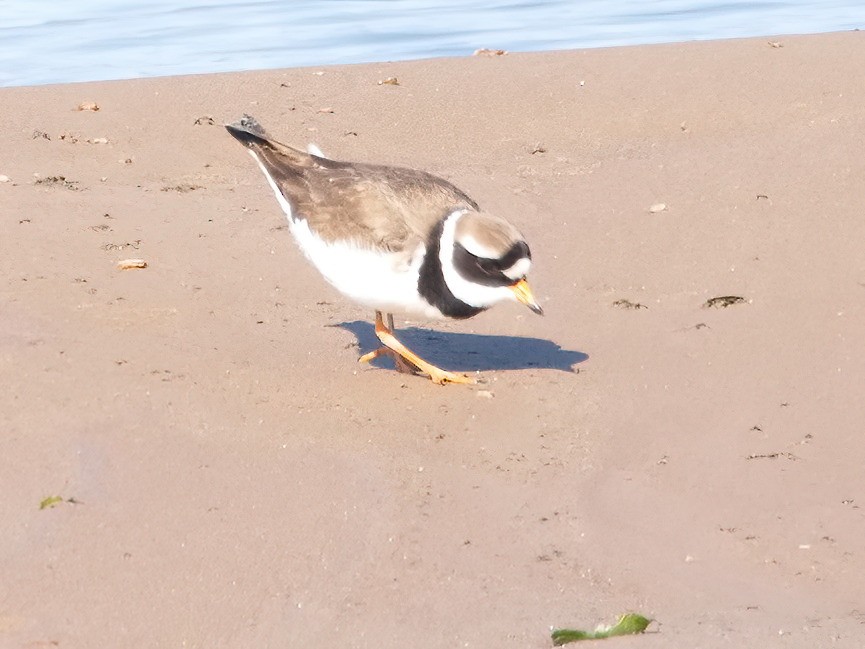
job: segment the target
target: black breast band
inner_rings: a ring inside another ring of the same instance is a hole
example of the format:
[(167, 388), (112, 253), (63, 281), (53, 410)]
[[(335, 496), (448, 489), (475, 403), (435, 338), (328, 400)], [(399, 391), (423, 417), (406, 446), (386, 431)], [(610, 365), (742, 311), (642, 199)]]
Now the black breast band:
[(445, 218), (441, 219), (431, 233), (426, 244), (426, 250), (422, 264), (420, 268), (418, 282), (418, 293), (430, 304), (440, 310), (444, 316), (457, 319), (464, 319), (472, 317), (485, 310), (484, 308), (474, 307), (456, 298), (446, 284), (439, 255)]

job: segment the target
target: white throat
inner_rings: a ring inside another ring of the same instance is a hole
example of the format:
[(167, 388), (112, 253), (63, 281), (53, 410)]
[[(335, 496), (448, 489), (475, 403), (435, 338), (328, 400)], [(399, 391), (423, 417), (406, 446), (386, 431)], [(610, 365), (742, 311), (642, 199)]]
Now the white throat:
[(445, 282), (450, 290), (456, 298), (469, 305), (478, 308), (488, 308), (501, 301), (508, 300), (516, 300), (514, 293), (506, 286), (486, 286), (472, 282), (462, 277), (453, 266), (453, 256), (456, 228), (460, 218), (468, 211), (464, 209), (459, 209), (447, 216), (444, 222), (443, 230), (440, 240), (439, 257)]

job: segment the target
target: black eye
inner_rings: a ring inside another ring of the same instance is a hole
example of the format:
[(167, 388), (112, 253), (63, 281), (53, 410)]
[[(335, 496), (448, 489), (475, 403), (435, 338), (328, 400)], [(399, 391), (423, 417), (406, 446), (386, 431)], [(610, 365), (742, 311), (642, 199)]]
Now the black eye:
[(455, 268), (462, 277), (475, 283), (488, 286), (508, 286), (514, 281), (503, 274), (502, 269), (510, 267), (502, 265), (503, 260), (479, 257), (471, 253), (460, 244), (455, 243), (453, 259)]
[(531, 254), (528, 245), (523, 241), (519, 241), (513, 245), (510, 249), (499, 261), (500, 265), (500, 269), (507, 269), (514, 265), (518, 261), (523, 258), (531, 260)]

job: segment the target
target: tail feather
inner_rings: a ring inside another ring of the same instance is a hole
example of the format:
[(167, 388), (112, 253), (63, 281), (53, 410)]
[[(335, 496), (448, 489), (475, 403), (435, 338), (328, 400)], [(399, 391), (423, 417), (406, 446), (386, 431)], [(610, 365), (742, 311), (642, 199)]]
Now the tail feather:
[(313, 156), (323, 159), (328, 159), (327, 157), (315, 143), (309, 143), (307, 146), (307, 153)]
[(288, 165), (298, 168), (304, 168), (312, 166), (313, 162), (309, 154), (279, 142), (271, 138), (257, 120), (248, 114), (244, 114), (242, 118), (234, 123), (225, 125), (228, 132), (251, 151), (261, 161), (271, 166)]
[(226, 124), (225, 126), (229, 133), (242, 143), (248, 146), (254, 143), (261, 144), (270, 144), (270, 139), (263, 127), (255, 118), (248, 114), (244, 114), (241, 119), (231, 124)]

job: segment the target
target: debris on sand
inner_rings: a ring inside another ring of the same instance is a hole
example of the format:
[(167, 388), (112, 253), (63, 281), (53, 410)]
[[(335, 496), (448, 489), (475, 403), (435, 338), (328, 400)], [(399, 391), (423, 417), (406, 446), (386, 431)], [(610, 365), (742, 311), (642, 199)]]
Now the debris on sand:
[(800, 459), (798, 456), (788, 452), (771, 452), (773, 453), (751, 454), (746, 456), (746, 460), (765, 459), (773, 459), (784, 458), (792, 461), (796, 461)]
[(52, 508), (56, 505), (63, 502), (75, 505), (82, 504), (80, 501), (73, 497), (68, 498), (64, 498), (61, 496), (56, 495), (44, 498), (40, 503), (39, 509), (42, 510)]
[(611, 626), (600, 625), (593, 631), (586, 631), (574, 629), (554, 629), (551, 634), (554, 646), (561, 646), (565, 644), (582, 640), (593, 640), (625, 635), (633, 635), (643, 633), (652, 621), (644, 616), (634, 613), (629, 613), (621, 616), (616, 624)]
[(171, 191), (175, 191), (179, 193), (186, 193), (194, 191), (199, 189), (203, 189), (203, 186), (190, 183), (181, 183), (176, 185), (170, 186), (163, 186), (160, 191), (166, 192)]
[(96, 102), (88, 101), (82, 103), (78, 105), (77, 110), (80, 111), (85, 111), (96, 112), (100, 110), (99, 106)]
[(144, 259), (128, 259), (117, 262), (117, 267), (121, 270), (138, 269), (142, 269), (147, 268), (148, 264)]
[(617, 308), (635, 310), (643, 309), (647, 309), (648, 307), (641, 303), (631, 301), (627, 299), (620, 299), (615, 301), (612, 305)]
[(704, 303), (703, 308), (726, 308), (733, 305), (747, 302), (744, 297), (738, 296), (728, 295), (726, 296), (720, 296), (709, 299)]
[(58, 176), (41, 177), (37, 177), (34, 182), (35, 185), (41, 185), (49, 187), (62, 187), (69, 190), (76, 191), (80, 189), (78, 186), (78, 181), (68, 181), (65, 176), (57, 175)]
[(400, 85), (397, 77), (388, 77), (384, 79), (379, 81), (378, 80), (378, 85), (392, 85), (396, 86)]
[(40, 502), (39, 510), (42, 510), (53, 507), (58, 503), (63, 502), (63, 497), (54, 495), (54, 496), (47, 497)]
[(506, 50), (500, 49), (495, 49), (481, 48), (474, 51), (473, 56), (484, 56), (489, 57), (502, 56), (508, 53)]

